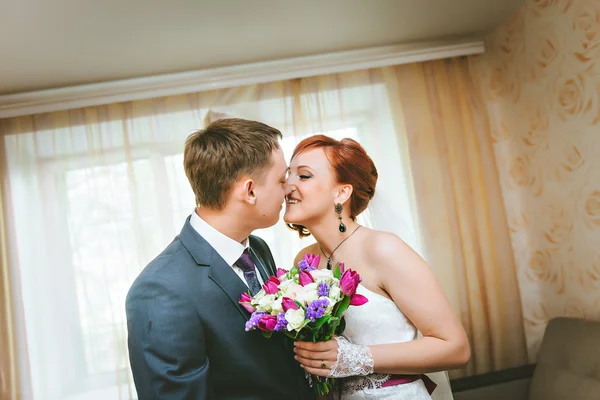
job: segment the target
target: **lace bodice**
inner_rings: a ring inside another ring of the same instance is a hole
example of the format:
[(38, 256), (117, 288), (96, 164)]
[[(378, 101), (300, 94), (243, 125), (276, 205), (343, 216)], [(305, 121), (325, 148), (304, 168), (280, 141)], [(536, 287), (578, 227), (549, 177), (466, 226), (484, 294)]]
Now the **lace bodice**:
[[(371, 291), (360, 284), (356, 292), (367, 297), (369, 301), (364, 305), (357, 307), (350, 307), (345, 313), (346, 327), (343, 335), (352, 343), (364, 345), (372, 345), (404, 342), (416, 339), (418, 335), (417, 329), (398, 308), (394, 302), (389, 299)], [(427, 400), (431, 398), (421, 380), (396, 386), (381, 387), (389, 379), (389, 375), (376, 373), (363, 377), (344, 378), (342, 385), (342, 399), (352, 400), (369, 399)]]

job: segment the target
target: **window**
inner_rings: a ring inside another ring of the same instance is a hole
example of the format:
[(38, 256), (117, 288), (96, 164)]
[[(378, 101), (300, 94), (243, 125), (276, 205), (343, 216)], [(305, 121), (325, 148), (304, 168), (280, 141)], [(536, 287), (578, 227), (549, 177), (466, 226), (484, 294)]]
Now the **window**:
[[(4, 136), (11, 190), (10, 199), (14, 222), (15, 264), (21, 277), (20, 291), (23, 297), (28, 354), (35, 399), (52, 400), (136, 399), (129, 370), (126, 339), (125, 296), (134, 278), (179, 232), (195, 201), (183, 169), (183, 142), (192, 129), (201, 125), (206, 109), (194, 108), (137, 117), (134, 112), (128, 119), (99, 122), (94, 119), (88, 123)], [(285, 136), (281, 143), (287, 161), (299, 140), (320, 131), (335, 138), (350, 137), (363, 144), (376, 163), (381, 177), (379, 185), (393, 185), (401, 214), (412, 216), (408, 187), (399, 170), (402, 163), (384, 85), (367, 85), (332, 91), (309, 93), (296, 100), (286, 97), (236, 104), (220, 111), (245, 118), (262, 120), (281, 129)], [(294, 257), (300, 249), (314, 242), (314, 237), (300, 239), (281, 221), (273, 227), (254, 232), (268, 242), (278, 266), (289, 268)], [(292, 103), (304, 106), (308, 115), (318, 115), (329, 107), (327, 123), (305, 126), (295, 132), (291, 114)], [(118, 109), (119, 105), (110, 105), (107, 110)]]

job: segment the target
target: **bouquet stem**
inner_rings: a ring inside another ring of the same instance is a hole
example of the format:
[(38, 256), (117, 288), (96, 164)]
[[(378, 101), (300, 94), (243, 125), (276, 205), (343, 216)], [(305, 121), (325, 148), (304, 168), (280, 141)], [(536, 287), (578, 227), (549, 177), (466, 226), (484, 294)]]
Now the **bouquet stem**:
[(309, 386), (311, 386), (316, 394), (320, 396), (326, 395), (330, 393), (334, 387), (335, 382), (333, 378), (325, 378), (318, 376), (312, 375), (305, 371), (305, 375), (309, 383)]

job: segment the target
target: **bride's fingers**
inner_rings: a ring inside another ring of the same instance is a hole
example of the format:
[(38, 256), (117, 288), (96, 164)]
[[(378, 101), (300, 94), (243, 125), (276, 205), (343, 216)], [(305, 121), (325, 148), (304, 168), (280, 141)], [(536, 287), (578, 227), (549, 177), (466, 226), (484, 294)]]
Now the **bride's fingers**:
[(302, 365), (301, 365), (303, 369), (313, 375), (324, 377), (327, 377), (330, 371), (330, 369), (329, 368), (325, 369), (319, 368), (314, 368)]
[(333, 340), (322, 342), (305, 342), (299, 341), (294, 343), (295, 347), (300, 349), (307, 350), (315, 352), (325, 352), (337, 349), (337, 341)]
[(296, 355), (294, 359), (302, 365), (307, 367), (323, 369), (329, 369), (336, 363), (336, 359), (334, 358), (311, 359)]
[(335, 361), (337, 358), (337, 350), (331, 350), (324, 352), (316, 352), (302, 349), (297, 347), (293, 350), (297, 355), (307, 359), (322, 360), (331, 359)]

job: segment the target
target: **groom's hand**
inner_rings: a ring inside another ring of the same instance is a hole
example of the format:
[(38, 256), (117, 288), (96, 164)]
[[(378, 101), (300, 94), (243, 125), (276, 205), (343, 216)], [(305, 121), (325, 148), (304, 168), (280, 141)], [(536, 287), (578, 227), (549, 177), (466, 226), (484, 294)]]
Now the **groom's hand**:
[(329, 374), (332, 367), (336, 364), (338, 356), (338, 343), (335, 339), (323, 342), (306, 342), (298, 341), (294, 343), (295, 346), (294, 351), (296, 354), (294, 358), (298, 361), (303, 369), (313, 375), (327, 377)]

